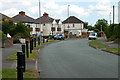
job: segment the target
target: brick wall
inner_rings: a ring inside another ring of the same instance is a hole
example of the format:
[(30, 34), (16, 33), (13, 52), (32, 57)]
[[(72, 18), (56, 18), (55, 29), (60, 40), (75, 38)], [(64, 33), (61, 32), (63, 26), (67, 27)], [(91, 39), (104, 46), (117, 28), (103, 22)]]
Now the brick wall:
[(13, 46), (13, 38), (8, 38), (7, 40), (3, 41), (2, 42), (2, 46), (0, 46), (1, 47), (9, 47)]

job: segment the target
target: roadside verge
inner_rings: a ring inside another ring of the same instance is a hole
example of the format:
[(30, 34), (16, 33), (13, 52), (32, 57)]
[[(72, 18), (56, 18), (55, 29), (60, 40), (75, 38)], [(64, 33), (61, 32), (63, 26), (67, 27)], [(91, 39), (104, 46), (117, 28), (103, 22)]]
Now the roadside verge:
[(108, 52), (113, 54), (120, 55), (119, 52), (120, 54), (119, 50), (120, 52), (120, 48), (116, 47), (118, 46), (114, 47), (111, 47), (112, 44), (108, 45), (110, 44), (104, 44), (100, 42), (100, 38), (99, 40), (93, 40), (89, 42), (88, 42), (90, 47), (92, 47), (96, 49), (99, 49), (103, 51)]

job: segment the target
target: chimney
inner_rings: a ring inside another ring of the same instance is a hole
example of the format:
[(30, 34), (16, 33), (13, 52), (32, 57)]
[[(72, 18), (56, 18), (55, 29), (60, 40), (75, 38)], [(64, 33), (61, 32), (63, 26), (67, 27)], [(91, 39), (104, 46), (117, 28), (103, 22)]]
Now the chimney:
[(24, 13), (26, 12), (22, 11), (20, 12), (19, 13), (19, 14), (24, 15), (26, 14)]
[(43, 16), (48, 17), (48, 14), (44, 12)]

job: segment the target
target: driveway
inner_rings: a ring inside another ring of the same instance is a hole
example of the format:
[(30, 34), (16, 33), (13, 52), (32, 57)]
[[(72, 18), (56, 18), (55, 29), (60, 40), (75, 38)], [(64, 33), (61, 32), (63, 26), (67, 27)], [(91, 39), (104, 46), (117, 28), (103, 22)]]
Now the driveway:
[(94, 48), (89, 47), (87, 39), (79, 39), (77, 40), (71, 40), (63, 41), (51, 44), (47, 46), (46, 46), (42, 49), (41, 50), (39, 54), (38, 64), (38, 68), (40, 72), (40, 78), (117, 78), (118, 76), (118, 56), (109, 53), (94, 49)]

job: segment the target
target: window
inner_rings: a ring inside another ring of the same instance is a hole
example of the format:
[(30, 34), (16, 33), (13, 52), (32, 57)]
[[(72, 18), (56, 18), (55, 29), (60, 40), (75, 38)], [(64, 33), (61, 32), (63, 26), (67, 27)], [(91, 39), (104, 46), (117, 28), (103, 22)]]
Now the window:
[(74, 23), (73, 26), (74, 27), (75, 27)]
[(42, 25), (45, 26), (45, 24)]

